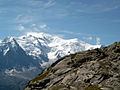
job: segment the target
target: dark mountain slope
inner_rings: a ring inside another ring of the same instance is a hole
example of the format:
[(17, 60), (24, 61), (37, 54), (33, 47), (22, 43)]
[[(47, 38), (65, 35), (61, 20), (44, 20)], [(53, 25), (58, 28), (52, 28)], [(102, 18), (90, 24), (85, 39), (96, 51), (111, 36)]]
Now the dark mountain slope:
[[(18, 90), (18, 87), (21, 90), (24, 88), (27, 83), (29, 79), (30, 80), (29, 78), (33, 78), (33, 77), (37, 76), (36, 73), (34, 73), (36, 69), (37, 73), (39, 71), (37, 70), (41, 71), (38, 68), (40, 67), (40, 66), (37, 61), (34, 60), (31, 56), (27, 55), (25, 51), (21, 48), (15, 39), (11, 37), (6, 38), (1, 44), (0, 42), (0, 90)], [(34, 71), (29, 69), (29, 67), (33, 67), (31, 66), (36, 66), (37, 68), (37, 66), (39, 67), (34, 70)], [(31, 72), (33, 72), (33, 74), (28, 74)]]
[(91, 50), (86, 51), (73, 54), (64, 57), (60, 59), (49, 67), (44, 70), (40, 75), (29, 82), (29, 83), (24, 90), (120, 90), (120, 42), (117, 42), (112, 45), (101, 49), (97, 49)]
[(4, 72), (5, 69), (13, 69), (11, 68), (21, 69), (22, 67), (26, 67), (28, 68), (30, 66), (36, 66), (34, 65), (39, 66), (38, 62), (35, 62), (32, 57), (27, 55), (25, 51), (21, 48), (15, 39), (11, 37), (7, 38), (6, 38), (0, 46), (0, 70), (1, 68)]

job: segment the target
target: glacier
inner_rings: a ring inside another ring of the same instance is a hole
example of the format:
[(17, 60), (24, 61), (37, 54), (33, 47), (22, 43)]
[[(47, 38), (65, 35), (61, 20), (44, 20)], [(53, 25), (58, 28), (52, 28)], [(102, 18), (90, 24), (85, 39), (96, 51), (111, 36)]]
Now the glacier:
[(25, 35), (21, 36), (17, 38), (16, 39), (19, 44), (26, 53), (31, 56), (35, 59), (42, 59), (41, 56), (42, 55), (48, 58), (48, 60), (45, 60), (45, 59), (40, 62), (40, 65), (43, 66), (44, 66), (44, 64), (48, 62), (48, 64), (55, 62), (56, 60), (66, 55), (70, 55), (69, 54), (81, 51), (83, 51), (96, 48), (100, 48), (102, 46), (100, 45), (92, 45), (79, 40), (77, 38), (73, 39), (66, 40), (61, 38), (57, 36), (44, 33), (43, 33), (30, 32)]

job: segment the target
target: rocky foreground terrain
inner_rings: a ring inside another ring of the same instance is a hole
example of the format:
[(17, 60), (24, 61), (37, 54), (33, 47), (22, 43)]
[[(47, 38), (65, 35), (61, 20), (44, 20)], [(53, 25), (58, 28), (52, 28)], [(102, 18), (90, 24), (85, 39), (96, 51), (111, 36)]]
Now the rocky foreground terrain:
[(25, 89), (23, 90), (120, 90), (120, 42), (117, 42), (112, 45), (101, 49), (87, 50), (89, 51), (80, 52), (66, 56), (60, 59), (49, 67), (43, 70), (41, 74), (29, 82)]

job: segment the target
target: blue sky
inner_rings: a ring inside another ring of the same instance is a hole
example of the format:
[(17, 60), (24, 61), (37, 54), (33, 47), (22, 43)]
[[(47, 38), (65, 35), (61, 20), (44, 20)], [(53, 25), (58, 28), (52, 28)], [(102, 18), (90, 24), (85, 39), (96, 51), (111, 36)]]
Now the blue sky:
[(67, 39), (74, 38), (78, 38), (89, 43), (94, 44), (101, 42), (101, 44), (102, 44), (106, 45), (111, 44), (116, 41), (120, 41), (120, 0), (0, 0), (0, 39), (3, 39), (8, 36), (19, 36), (24, 34), (27, 32), (44, 32), (52, 34), (59, 35), (59, 36)]

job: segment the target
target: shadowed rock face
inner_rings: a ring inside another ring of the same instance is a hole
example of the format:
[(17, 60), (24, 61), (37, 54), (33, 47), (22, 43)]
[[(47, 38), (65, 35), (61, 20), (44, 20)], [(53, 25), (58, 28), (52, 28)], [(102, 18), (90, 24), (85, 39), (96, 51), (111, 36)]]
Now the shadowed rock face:
[(42, 73), (37, 77), (30, 81), (29, 83), (24, 90), (120, 90), (120, 42), (117, 42), (113, 44), (113, 45), (99, 49), (90, 50), (73, 54), (64, 57), (60, 59), (49, 67), (42, 71)]

